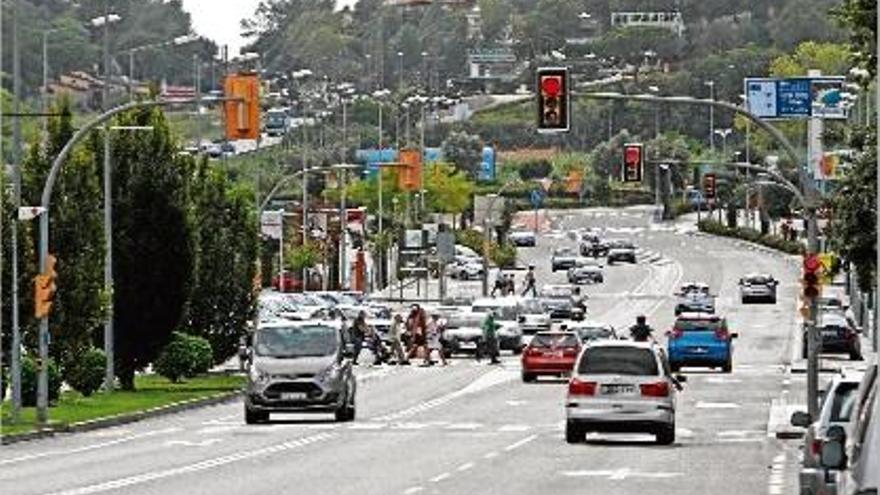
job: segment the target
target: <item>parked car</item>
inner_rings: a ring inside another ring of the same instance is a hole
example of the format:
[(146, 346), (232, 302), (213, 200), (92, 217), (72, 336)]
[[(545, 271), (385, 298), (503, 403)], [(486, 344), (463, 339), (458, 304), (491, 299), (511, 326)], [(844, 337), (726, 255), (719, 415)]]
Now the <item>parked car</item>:
[(738, 338), (738, 334), (729, 331), (726, 319), (717, 315), (705, 313), (682, 313), (677, 318), (671, 331), (667, 332), (667, 347), (669, 363), (673, 371), (677, 371), (684, 366), (720, 367), (724, 373), (732, 372), (733, 362), (733, 340)]
[(815, 495), (821, 493), (831, 494), (835, 491), (836, 487), (826, 481), (829, 477), (821, 466), (821, 447), (829, 428), (836, 425), (846, 427), (851, 417), (855, 403), (858, 387), (864, 376), (862, 372), (848, 372), (835, 375), (829, 382), (824, 392), (819, 417), (813, 420), (808, 413), (801, 411), (794, 413), (791, 419), (792, 425), (806, 428), (804, 443), (802, 463), (799, 475), (800, 493), (804, 495)]
[(778, 281), (774, 279), (772, 275), (766, 274), (750, 274), (740, 279), (739, 284), (740, 296), (742, 304), (746, 304), (752, 302), (765, 302), (775, 304), (777, 299), (777, 291)]
[(538, 298), (543, 306), (545, 312), (547, 312), (552, 320), (582, 320), (584, 316), (582, 309), (574, 306), (574, 288), (569, 285), (544, 285), (541, 290)]
[(876, 495), (880, 486), (880, 471), (877, 467), (880, 463), (880, 419), (877, 418), (880, 399), (878, 396), (877, 363), (873, 362), (866, 370), (858, 389), (849, 422), (846, 426), (835, 425), (828, 428), (825, 439), (822, 444), (820, 456), (822, 466), (829, 470), (829, 477), (834, 481), (837, 495)]
[[(820, 353), (841, 353), (848, 354), (851, 360), (862, 360), (860, 329), (854, 326), (854, 322), (839, 311), (820, 312), (817, 324), (821, 334), (821, 340)], [(808, 352), (808, 344), (807, 327), (804, 326), (802, 337), (802, 357), (806, 359)]]
[(618, 240), (610, 243), (607, 253), (607, 259), (608, 265), (618, 261), (633, 263), (637, 263), (636, 252), (636, 247), (634, 243), (626, 240)]
[(524, 349), (522, 356), (522, 382), (533, 382), (538, 377), (543, 375), (560, 376), (568, 376), (571, 372), (581, 348), (581, 342), (576, 333), (572, 332), (538, 332)]
[(295, 322), (281, 320), (259, 325), (253, 337), (253, 345), (249, 351), (249, 368), (244, 405), (244, 413), (246, 424), (269, 421), (271, 412), (320, 412), (333, 413), (337, 421), (351, 421), (355, 419), (356, 403), (356, 382), (351, 365), (352, 350), (345, 345), (342, 333), (338, 327), (321, 321)]
[(633, 432), (654, 434), (658, 443), (664, 446), (675, 442), (676, 408), (676, 395), (687, 377), (673, 376), (663, 350), (655, 344), (620, 340), (616, 341), (598, 341), (586, 344), (578, 358), (569, 383), (565, 404), (566, 414), (565, 438), (568, 443), (582, 443), (587, 432)]
[(551, 257), (551, 268), (553, 272), (561, 270), (567, 270), (574, 267), (576, 265), (578, 256), (576, 252), (571, 248), (567, 247), (561, 247), (554, 250)]
[(516, 231), (509, 234), (508, 238), (511, 243), (518, 247), (532, 247), (536, 246), (536, 237), (534, 232), (530, 231)]

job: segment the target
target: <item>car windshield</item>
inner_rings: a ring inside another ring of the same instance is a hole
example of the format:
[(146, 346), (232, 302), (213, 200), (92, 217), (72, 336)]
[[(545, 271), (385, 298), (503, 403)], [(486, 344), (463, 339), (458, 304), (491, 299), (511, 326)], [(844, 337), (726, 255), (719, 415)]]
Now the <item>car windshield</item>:
[(571, 298), (573, 292), (572, 288), (568, 287), (544, 287), (541, 291), (540, 296), (543, 298), (559, 299), (562, 298)]
[(526, 299), (520, 303), (520, 314), (543, 314), (544, 309), (540, 302), (534, 299)]
[(482, 323), (485, 318), (485, 314), (464, 313), (462, 314), (456, 314), (450, 315), (447, 319), (447, 328), (451, 329), (469, 327), (481, 327)]
[(574, 256), (575, 252), (570, 248), (557, 248), (553, 253), (554, 256)]
[(675, 329), (681, 331), (715, 331), (721, 329), (724, 325), (723, 320), (717, 319), (678, 319), (675, 324)]
[(259, 356), (281, 358), (291, 358), (313, 356), (317, 357), (333, 355), (337, 351), (339, 344), (339, 337), (338, 332), (335, 328), (324, 325), (311, 325), (307, 326), (277, 327), (268, 327), (260, 328), (256, 333), (254, 339), (254, 353)]
[(574, 333), (561, 333), (559, 334), (536, 334), (529, 344), (530, 347), (535, 348), (568, 347), (576, 347), (580, 344)]
[(622, 240), (612, 241), (611, 247), (617, 249), (632, 249), (635, 247), (633, 243), (629, 241)]
[(853, 382), (841, 382), (836, 389), (831, 408), (830, 422), (845, 422), (849, 421), (857, 396), (858, 384)]
[(749, 284), (763, 285), (771, 283), (774, 279), (764, 276), (753, 276), (745, 279), (745, 282)]
[(581, 339), (585, 341), (611, 338), (614, 336), (614, 332), (610, 328), (600, 327), (582, 327), (575, 330), (577, 332)]
[(818, 306), (838, 307), (842, 307), (842, 303), (840, 299), (835, 297), (820, 297), (818, 300)]
[(578, 366), (578, 373), (589, 375), (599, 375), (612, 374), (642, 376), (654, 376), (659, 374), (659, 369), (654, 352), (649, 349), (637, 347), (623, 347), (603, 346), (590, 348), (583, 353)]
[(502, 306), (480, 305), (476, 305), (472, 307), (472, 312), (485, 314), (494, 311), (497, 313), (497, 319), (503, 321), (508, 321), (515, 320), (518, 316), (516, 306)]

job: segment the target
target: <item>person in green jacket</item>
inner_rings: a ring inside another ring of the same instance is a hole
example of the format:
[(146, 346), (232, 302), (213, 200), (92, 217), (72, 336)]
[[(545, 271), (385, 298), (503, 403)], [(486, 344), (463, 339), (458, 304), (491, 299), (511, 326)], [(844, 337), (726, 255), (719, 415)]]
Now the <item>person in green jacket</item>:
[[(499, 354), (499, 349), (497, 337), (497, 331), (500, 326), (496, 321), (496, 315), (494, 311), (491, 311), (486, 317), (482, 325), (483, 346), (490, 359), (490, 364), (501, 364), (498, 358)], [(479, 350), (477, 356), (479, 361), (480, 354)]]

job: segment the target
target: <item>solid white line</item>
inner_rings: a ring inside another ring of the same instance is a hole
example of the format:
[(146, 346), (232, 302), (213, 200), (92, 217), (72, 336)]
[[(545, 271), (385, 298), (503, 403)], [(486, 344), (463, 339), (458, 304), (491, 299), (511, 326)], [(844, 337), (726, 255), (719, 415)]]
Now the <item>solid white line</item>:
[(68, 450), (63, 450), (49, 451), (21, 456), (0, 461), (0, 465), (6, 465), (45, 457), (61, 455), (70, 455), (99, 449), (131, 441), (166, 434), (173, 433), (184, 430), (179, 427), (175, 427), (166, 429), (151, 431), (96, 444), (89, 445)]
[(411, 495), (420, 492), (424, 490), (424, 487), (420, 486), (415, 486), (408, 489), (403, 492), (406, 495)]
[(499, 454), (497, 452), (493, 451), (491, 452), (489, 452), (483, 456), (486, 459), (491, 459), (497, 457)]
[(336, 434), (326, 433), (321, 433), (315, 435), (249, 451), (245, 451), (206, 460), (191, 464), (163, 470), (150, 472), (100, 483), (52, 493), (51, 495), (85, 495), (110, 491), (184, 474), (202, 471), (244, 460), (255, 458), (261, 456), (297, 449), (313, 443), (331, 439)]
[(461, 472), (466, 471), (473, 468), (476, 465), (472, 462), (468, 462), (458, 467), (456, 470)]
[(504, 450), (508, 452), (512, 451), (536, 439), (538, 435), (534, 434), (505, 447)]
[(450, 477), (450, 473), (446, 472), (445, 472), (429, 480), (430, 482), (434, 483), (438, 483)]

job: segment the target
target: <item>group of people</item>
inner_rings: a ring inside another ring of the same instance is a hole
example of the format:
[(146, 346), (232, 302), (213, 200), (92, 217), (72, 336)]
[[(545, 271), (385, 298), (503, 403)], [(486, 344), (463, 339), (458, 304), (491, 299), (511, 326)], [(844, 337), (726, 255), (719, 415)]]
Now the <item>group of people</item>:
[[(347, 328), (348, 339), (353, 343), (353, 364), (357, 364), (360, 354), (364, 347), (370, 349), (374, 356), (374, 364), (393, 363), (400, 365), (409, 365), (412, 359), (421, 359), (423, 367), (436, 364), (432, 358), (435, 352), (439, 357), (439, 361), (445, 367), (448, 363), (443, 351), (442, 338), (446, 323), (437, 315), (428, 316), (427, 312), (418, 304), (413, 304), (405, 321), (400, 313), (393, 316), (386, 343), (373, 326), (367, 324), (367, 312), (361, 311), (351, 326)], [(347, 327), (343, 318), (343, 328)]]
[[(493, 298), (498, 292), (502, 296), (516, 295), (515, 284), (515, 278), (513, 274), (506, 274), (499, 269), (491, 294)], [(524, 296), (530, 292), (533, 297), (537, 297), (536, 281), (534, 265), (530, 265), (524, 279), (524, 288), (521, 294)]]

